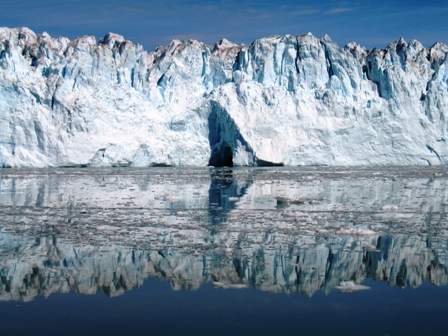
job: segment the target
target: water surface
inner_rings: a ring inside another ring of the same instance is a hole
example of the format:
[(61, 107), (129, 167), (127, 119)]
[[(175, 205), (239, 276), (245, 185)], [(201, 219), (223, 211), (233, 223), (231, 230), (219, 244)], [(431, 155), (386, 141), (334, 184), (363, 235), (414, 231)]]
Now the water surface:
[(354, 334), (381, 335), (446, 334), (448, 330), (445, 318), (448, 309), (448, 224), (446, 218), (448, 203), (448, 167), (392, 168), (340, 168), (318, 167), (298, 168), (276, 167), (272, 168), (192, 169), (170, 168), (131, 169), (1, 169), (0, 202), (0, 312), (3, 327), (8, 334), (39, 333), (179, 334), (188, 332), (198, 334)]

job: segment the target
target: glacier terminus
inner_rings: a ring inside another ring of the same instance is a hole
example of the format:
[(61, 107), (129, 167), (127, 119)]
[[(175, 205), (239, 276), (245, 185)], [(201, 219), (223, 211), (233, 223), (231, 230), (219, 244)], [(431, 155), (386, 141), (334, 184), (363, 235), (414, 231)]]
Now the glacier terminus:
[(335, 165), (445, 165), (448, 161), (447, 139), (448, 97), (448, 46), (439, 42), (427, 48), (415, 40), (408, 42), (402, 39), (391, 43), (384, 49), (368, 50), (353, 42), (341, 48), (326, 35), (321, 39), (309, 34), (266, 37), (247, 45), (236, 45), (224, 39), (212, 46), (193, 40), (173, 40), (170, 45), (150, 52), (116, 34), (109, 33), (98, 41), (92, 36), (82, 36), (71, 41), (65, 37), (54, 38), (45, 33), (39, 35), (27, 28), (0, 28), (0, 167), (7, 167), (206, 166)]

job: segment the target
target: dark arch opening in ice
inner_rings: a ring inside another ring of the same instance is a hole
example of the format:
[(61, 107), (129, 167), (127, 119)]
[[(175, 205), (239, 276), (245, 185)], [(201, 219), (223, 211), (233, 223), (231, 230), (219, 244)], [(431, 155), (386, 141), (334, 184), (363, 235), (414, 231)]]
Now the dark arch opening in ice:
[(222, 167), (224, 166), (231, 167), (233, 166), (233, 159), (232, 148), (224, 141), (221, 142), (221, 143), (215, 146), (212, 150), (211, 156), (209, 162), (209, 166)]
[(219, 118), (215, 108), (213, 108), (208, 118), (209, 130), (209, 141), (210, 145), (211, 153), (209, 161), (209, 166), (222, 167), (226, 166), (229, 167), (233, 167), (233, 152), (231, 146), (222, 138), (226, 133), (226, 127)]

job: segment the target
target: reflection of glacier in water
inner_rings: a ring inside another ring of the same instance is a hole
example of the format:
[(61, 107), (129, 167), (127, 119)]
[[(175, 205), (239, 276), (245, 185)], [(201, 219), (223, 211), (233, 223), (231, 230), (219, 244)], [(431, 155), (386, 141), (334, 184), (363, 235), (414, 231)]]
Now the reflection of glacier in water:
[(248, 284), (263, 291), (280, 292), (298, 292), (310, 295), (319, 290), (329, 292), (347, 280), (359, 284), (366, 278), (386, 281), (391, 285), (416, 287), (426, 280), (440, 287), (448, 283), (448, 226), (444, 208), (448, 206), (448, 169), (443, 167), (429, 168), (295, 168), (177, 169), (172, 168), (71, 170), (2, 170), (0, 201), (0, 299), (5, 300), (31, 300), (33, 296), (72, 291), (89, 294), (101, 290), (112, 297), (141, 284), (150, 276), (169, 280), (174, 289), (195, 289), (206, 282), (237, 283)]

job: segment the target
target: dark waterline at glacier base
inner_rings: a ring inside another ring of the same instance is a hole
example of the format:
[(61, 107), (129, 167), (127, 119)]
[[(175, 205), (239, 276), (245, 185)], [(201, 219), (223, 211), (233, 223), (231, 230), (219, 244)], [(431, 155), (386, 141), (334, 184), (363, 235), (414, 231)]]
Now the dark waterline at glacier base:
[[(446, 314), (448, 307), (448, 225), (446, 217), (448, 206), (448, 167), (385, 167), (381, 168), (349, 167), (272, 167), (266, 168), (185, 169), (180, 168), (118, 169), (0, 169), (0, 313), (3, 332), (9, 335), (35, 334), (60, 335), (136, 334), (255, 335), (289, 334), (322, 335), (447, 335)], [(367, 290), (344, 293), (335, 288), (342, 282), (349, 280), (371, 288)], [(247, 289), (214, 288), (212, 281), (249, 284)]]

